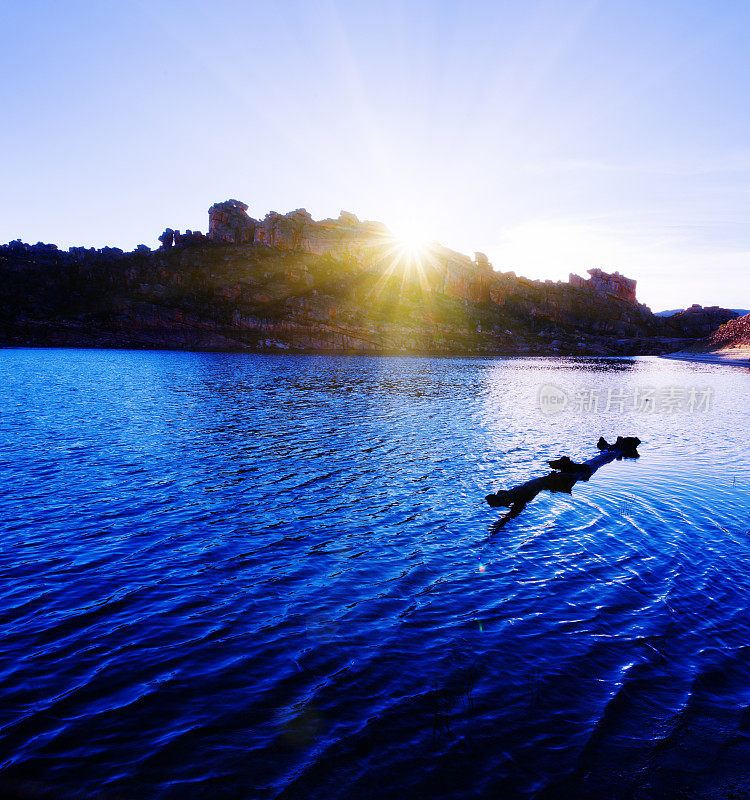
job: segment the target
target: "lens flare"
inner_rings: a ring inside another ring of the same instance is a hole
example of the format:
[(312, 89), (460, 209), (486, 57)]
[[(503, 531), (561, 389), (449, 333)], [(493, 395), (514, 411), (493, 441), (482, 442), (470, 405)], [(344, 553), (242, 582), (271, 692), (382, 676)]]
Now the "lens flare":
[(409, 233), (405, 235), (394, 235), (392, 245), (395, 252), (400, 258), (404, 262), (408, 264), (419, 264), (427, 260), (430, 254), (431, 247), (429, 242), (417, 233)]

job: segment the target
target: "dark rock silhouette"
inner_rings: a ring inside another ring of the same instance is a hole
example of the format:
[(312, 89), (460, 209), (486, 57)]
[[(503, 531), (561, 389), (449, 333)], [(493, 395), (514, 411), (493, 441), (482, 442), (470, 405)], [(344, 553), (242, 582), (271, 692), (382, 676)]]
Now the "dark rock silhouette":
[(162, 245), (162, 249), (168, 249), (172, 247), (174, 242), (175, 231), (168, 227), (158, 238)]

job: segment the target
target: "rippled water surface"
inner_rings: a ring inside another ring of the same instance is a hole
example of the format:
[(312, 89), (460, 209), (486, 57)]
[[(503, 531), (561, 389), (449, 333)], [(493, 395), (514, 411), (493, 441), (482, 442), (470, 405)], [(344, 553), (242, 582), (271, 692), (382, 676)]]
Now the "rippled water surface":
[[(387, 359), (84, 351), (0, 350), (0, 631), (0, 783), (6, 793), (29, 797), (270, 798), (583, 797), (746, 796), (750, 746), (750, 370), (649, 359)], [(502, 514), (483, 503), (485, 494), (544, 474), (547, 458), (590, 458), (600, 435), (639, 435), (641, 459), (611, 462), (568, 494), (541, 494), (502, 529), (493, 525)], [(669, 387), (712, 391), (711, 409), (645, 413), (604, 399)], [(572, 406), (555, 416), (540, 413), (537, 397), (544, 384), (568, 394)], [(572, 400), (599, 396), (598, 411)]]

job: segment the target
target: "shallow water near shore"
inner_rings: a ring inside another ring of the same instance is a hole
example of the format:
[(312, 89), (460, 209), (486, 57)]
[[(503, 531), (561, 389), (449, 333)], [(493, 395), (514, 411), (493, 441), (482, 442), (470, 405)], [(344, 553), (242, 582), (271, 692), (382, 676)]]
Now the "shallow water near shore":
[[(682, 791), (692, 798), (743, 789), (750, 755), (750, 370), (656, 359), (482, 359), (319, 357), (72, 350), (4, 350), (0, 352), (0, 620), (0, 787), (19, 796), (351, 798), (408, 797), (658, 797)], [(642, 438), (641, 459), (612, 462), (567, 494), (542, 494), (500, 530), (484, 495), (546, 473), (545, 461), (565, 454), (578, 461), (596, 455), (596, 439), (621, 434)], [(566, 397), (567, 409), (551, 415), (540, 410), (540, 391)], [(650, 390), (677, 401), (633, 407)]]

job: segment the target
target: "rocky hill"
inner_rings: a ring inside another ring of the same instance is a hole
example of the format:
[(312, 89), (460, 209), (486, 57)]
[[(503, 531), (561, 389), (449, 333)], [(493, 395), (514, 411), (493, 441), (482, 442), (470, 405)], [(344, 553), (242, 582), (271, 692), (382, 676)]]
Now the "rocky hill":
[(750, 313), (748, 315), (731, 320), (721, 326), (711, 335), (710, 340), (712, 344), (716, 347), (724, 349), (729, 348), (750, 347)]
[[(674, 309), (655, 312), (656, 316), (663, 317), (670, 317), (682, 312), (689, 311), (689, 309), (683, 309)], [(737, 316), (744, 316), (750, 313), (750, 309), (738, 309), (719, 309), (722, 311), (728, 311), (733, 312)], [(707, 307), (707, 310), (718, 309), (718, 306), (713, 306), (711, 307)], [(703, 308), (702, 306), (695, 304), (690, 308)]]
[(669, 324), (688, 338), (701, 339), (709, 336), (723, 324), (739, 316), (737, 312), (729, 309), (721, 308), (717, 306), (703, 307), (698, 304), (694, 304), (690, 307), (671, 315), (668, 319)]
[(480, 252), (472, 259), (436, 244), (416, 253), (402, 246), (381, 224), (360, 221), (355, 215), (342, 212), (338, 219), (314, 221), (303, 208), (283, 216), (272, 211), (261, 221), (247, 216), (247, 206), (233, 199), (210, 207), (208, 235), (167, 229), (159, 238), (163, 245), (156, 252), (141, 244), (133, 253), (113, 248), (60, 250), (53, 245), (13, 242), (0, 248), (0, 277), (4, 290), (0, 303), (0, 344), (10, 345), (86, 346), (304, 352), (487, 354), (578, 354), (601, 355), (661, 353), (681, 349), (694, 340), (682, 328), (656, 316), (635, 300), (635, 281), (591, 269), (589, 281), (576, 277), (572, 283), (538, 282), (495, 270)]

